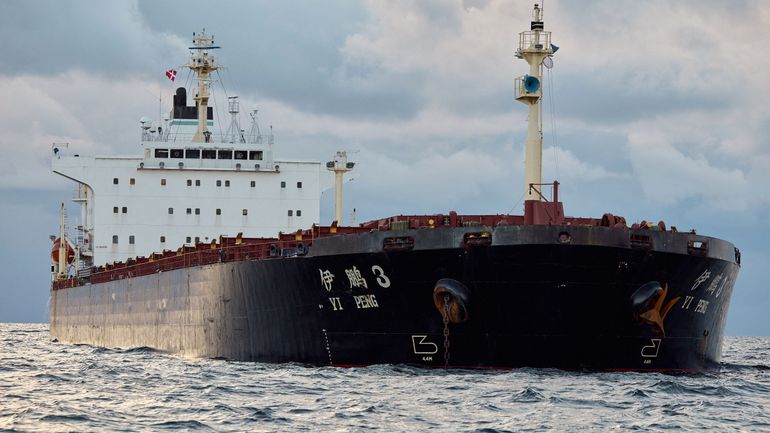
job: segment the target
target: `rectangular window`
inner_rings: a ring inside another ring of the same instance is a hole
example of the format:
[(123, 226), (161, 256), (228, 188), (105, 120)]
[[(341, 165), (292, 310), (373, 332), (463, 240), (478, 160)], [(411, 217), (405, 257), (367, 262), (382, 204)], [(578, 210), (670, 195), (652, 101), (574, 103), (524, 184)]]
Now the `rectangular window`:
[(299, 216), (297, 217), (301, 216), (301, 210), (296, 210), (296, 216)]
[(247, 151), (240, 150), (236, 150), (235, 152), (234, 150), (234, 159), (239, 160), (246, 160), (247, 158)]
[(292, 210), (288, 210), (288, 216), (293, 216), (293, 212)]
[(186, 214), (190, 215), (192, 214), (192, 210), (191, 208), (187, 208), (186, 210)]
[(256, 185), (256, 182), (252, 180), (250, 183), (250, 185), (253, 189)]
[(225, 180), (225, 187), (229, 187), (230, 186), (230, 182), (229, 180)]
[(216, 215), (221, 215), (221, 209), (217, 208), (216, 211)]
[(119, 184), (119, 182), (118, 178), (113, 178), (113, 184), (115, 185)]
[(195, 180), (195, 186), (200, 186), (201, 184), (200, 180)]
[(125, 214), (127, 213), (127, 207), (122, 207), (122, 213)]
[(281, 188), (286, 188), (286, 183), (285, 181), (281, 181)]
[(173, 215), (174, 211), (173, 208), (169, 207), (171, 208), (168, 208), (168, 214)]
[(114, 244), (118, 244), (118, 237), (117, 235), (113, 235), (112, 238), (112, 243)]
[(200, 242), (200, 237), (197, 237), (196, 235), (195, 240), (195, 244), (201, 243)]
[(233, 157), (233, 151), (229, 150), (219, 150), (218, 153), (218, 159), (222, 159), (231, 160)]
[(243, 209), (242, 212), (243, 216), (247, 216), (248, 215), (248, 211), (247, 209)]
[(170, 152), (170, 156), (171, 158), (180, 159), (184, 157), (184, 150), (182, 149), (171, 149)]
[(169, 153), (168, 149), (155, 149), (154, 154), (156, 159), (157, 158), (168, 158), (169, 154)]
[(160, 236), (160, 241), (161, 243), (165, 243), (166, 239), (165, 236)]
[(192, 181), (191, 179), (187, 179), (187, 186), (192, 186)]
[(208, 149), (204, 149), (202, 152), (202, 159), (216, 159), (216, 150)]
[(222, 184), (221, 180), (217, 180), (216, 182), (216, 186), (219, 187), (223, 186), (222, 185)]
[(298, 182), (297, 183), (297, 188), (302, 188), (302, 182), (300, 181)]
[(119, 212), (119, 208), (116, 206), (114, 207), (113, 208), (113, 213), (117, 214)]
[(263, 158), (263, 151), (250, 151), (249, 154), (249, 159), (252, 160), (262, 160)]
[(200, 215), (200, 208), (195, 208), (195, 215)]
[(130, 178), (129, 183), (131, 185), (135, 185), (135, 178)]
[(186, 237), (186, 242), (187, 244), (191, 243), (191, 237), (187, 236), (189, 237)]
[(188, 159), (200, 159), (200, 150), (198, 149), (187, 149), (185, 152), (185, 157)]
[(134, 243), (135, 245), (135, 237), (134, 235), (130, 235), (129, 238), (129, 244), (133, 245)]
[(163, 178), (160, 180), (160, 184), (163, 186), (167, 185), (166, 184), (166, 180), (167, 179)]

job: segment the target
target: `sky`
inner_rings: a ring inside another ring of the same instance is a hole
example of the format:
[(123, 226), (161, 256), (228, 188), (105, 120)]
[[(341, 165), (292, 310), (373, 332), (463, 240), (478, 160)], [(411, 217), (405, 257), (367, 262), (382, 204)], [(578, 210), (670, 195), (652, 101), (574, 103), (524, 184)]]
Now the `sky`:
[[(522, 213), (526, 107), (513, 99), (513, 79), (529, 70), (525, 62), (514, 57), (519, 32), (528, 29), (533, 2), (516, 0), (230, 1), (216, 4), (202, 1), (76, 1), (4, 0), (0, 4), (0, 78), (0, 239), (6, 241), (0, 251), (0, 322), (40, 322), (47, 321), (50, 235), (58, 231), (58, 205), (72, 198), (74, 184), (50, 172), (52, 143), (69, 143), (69, 149), (84, 155), (140, 154), (138, 118), (168, 111), (175, 84), (164, 78), (166, 69), (177, 67), (182, 83), (192, 32), (203, 29), (216, 37), (219, 61), (227, 66), (220, 77), (227, 94), (240, 96), (242, 110), (258, 108), (263, 130), (271, 124), (277, 138), (276, 157), (328, 160), (336, 150), (347, 150), (358, 165), (357, 177), (345, 186), (345, 214), (355, 208), (358, 222), (401, 213)], [(547, 0), (544, 22), (559, 50), (545, 78), (543, 179), (561, 181), (560, 195), (567, 215), (599, 217), (607, 211), (633, 221), (658, 221), (729, 240), (742, 250), (742, 264), (727, 323), (728, 335), (770, 335), (770, 294), (762, 272), (770, 266), (770, 81), (770, 1), (651, 1), (615, 0), (580, 2)], [(322, 197), (322, 223), (328, 223), (333, 212), (332, 191)], [(214, 99), (223, 105), (225, 91), (214, 91)]]

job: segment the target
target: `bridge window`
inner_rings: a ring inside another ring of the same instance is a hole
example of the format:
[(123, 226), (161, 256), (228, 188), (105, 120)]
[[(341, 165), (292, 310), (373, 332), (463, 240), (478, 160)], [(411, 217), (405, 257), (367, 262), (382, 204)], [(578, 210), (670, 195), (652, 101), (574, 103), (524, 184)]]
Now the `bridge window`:
[(185, 157), (188, 159), (200, 159), (200, 150), (198, 149), (188, 149), (186, 150), (185, 151)]
[(170, 152), (170, 157), (173, 158), (179, 159), (184, 157), (184, 150), (182, 149), (171, 149)]
[(263, 158), (263, 151), (250, 151), (249, 154), (249, 159), (252, 160), (262, 160)]
[(168, 158), (169, 154), (169, 150), (167, 149), (155, 149), (154, 154), (156, 159), (157, 158)]
[(234, 151), (234, 159), (239, 160), (246, 160), (247, 158), (247, 151), (241, 150), (238, 150)]
[(216, 150), (208, 149), (204, 149), (202, 152), (202, 159), (216, 159)]
[(219, 150), (218, 153), (218, 159), (228, 159), (228, 160), (233, 158), (233, 152), (230, 150)]

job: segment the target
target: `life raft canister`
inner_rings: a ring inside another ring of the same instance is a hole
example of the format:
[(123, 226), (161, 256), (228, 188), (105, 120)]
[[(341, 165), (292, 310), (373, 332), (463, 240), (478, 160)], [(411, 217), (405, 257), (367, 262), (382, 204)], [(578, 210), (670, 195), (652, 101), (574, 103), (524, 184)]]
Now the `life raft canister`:
[(448, 278), (442, 278), (435, 283), (433, 294), (434, 305), (442, 316), (445, 314), (445, 299), (448, 307), (448, 321), (455, 324), (463, 323), (469, 319), (470, 291), (464, 284), (456, 280)]

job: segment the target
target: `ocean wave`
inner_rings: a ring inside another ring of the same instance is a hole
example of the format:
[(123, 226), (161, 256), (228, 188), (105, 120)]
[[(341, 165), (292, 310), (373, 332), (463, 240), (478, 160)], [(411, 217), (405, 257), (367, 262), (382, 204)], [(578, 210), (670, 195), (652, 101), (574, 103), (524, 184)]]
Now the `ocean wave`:
[[(653, 373), (584, 372), (526, 368), (501, 371), (425, 369), (402, 365), (379, 365), (362, 368), (308, 367), (298, 364), (270, 364), (182, 358), (145, 348), (111, 349), (51, 343), (47, 332), (19, 332), (13, 338), (22, 342), (0, 341), (0, 430), (41, 431), (363, 431), (375, 428), (384, 431), (426, 431), (502, 432), (511, 431), (643, 431), (654, 430), (755, 431), (770, 430), (770, 377), (766, 359), (754, 359), (758, 353), (766, 353), (770, 338), (725, 340), (725, 361), (717, 373), (673, 375)], [(23, 325), (28, 326), (40, 331), (42, 325)]]

